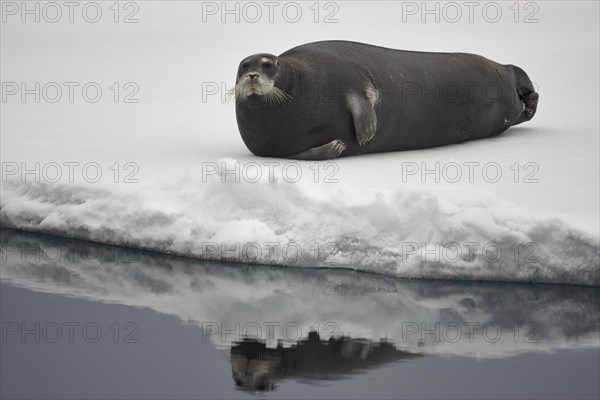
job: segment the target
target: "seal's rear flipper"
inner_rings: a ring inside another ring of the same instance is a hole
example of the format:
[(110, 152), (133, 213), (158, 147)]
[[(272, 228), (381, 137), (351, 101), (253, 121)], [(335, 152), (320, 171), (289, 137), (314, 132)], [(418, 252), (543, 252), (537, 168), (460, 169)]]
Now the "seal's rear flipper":
[(538, 103), (539, 97), (538, 93), (535, 92), (528, 95), (523, 99), (524, 109), (523, 114), (525, 118), (525, 120), (528, 120), (532, 119), (536, 112)]
[(304, 151), (288, 157), (288, 158), (302, 160), (324, 160), (337, 158), (346, 148), (346, 144), (341, 140), (335, 140), (326, 144), (308, 149)]
[(521, 100), (523, 104), (523, 110), (521, 114), (517, 119), (513, 125), (516, 125), (528, 121), (532, 119), (536, 112), (539, 98), (539, 94), (536, 92), (532, 92), (522, 97)]
[(519, 98), (523, 104), (523, 110), (521, 114), (513, 125), (516, 125), (532, 119), (536, 112), (539, 98), (539, 94), (535, 92), (535, 88), (528, 76), (522, 69), (514, 65), (510, 65), (513, 70), (516, 87)]
[(359, 145), (363, 146), (365, 145), (374, 139), (377, 126), (377, 116), (373, 105), (367, 96), (360, 96), (354, 93), (347, 94), (346, 100), (353, 119), (355, 130), (355, 134)]

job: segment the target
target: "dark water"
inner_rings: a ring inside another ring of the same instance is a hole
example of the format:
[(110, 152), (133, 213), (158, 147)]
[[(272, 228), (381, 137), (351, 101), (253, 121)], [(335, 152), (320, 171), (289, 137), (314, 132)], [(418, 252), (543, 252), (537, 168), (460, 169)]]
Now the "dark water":
[(2, 262), (0, 292), (2, 328), (0, 390), (1, 398), (247, 398), (255, 396), (271, 398), (596, 398), (600, 397), (600, 288), (541, 285), (408, 281), (349, 271), (237, 266), (201, 262), (12, 231), (2, 231)]

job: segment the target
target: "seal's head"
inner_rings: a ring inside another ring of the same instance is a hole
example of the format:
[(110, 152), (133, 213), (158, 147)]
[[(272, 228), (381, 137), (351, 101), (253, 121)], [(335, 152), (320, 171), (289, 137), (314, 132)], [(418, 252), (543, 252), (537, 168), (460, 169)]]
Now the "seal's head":
[(237, 73), (235, 89), (235, 97), (237, 102), (260, 101), (273, 105), (282, 104), (290, 98), (288, 94), (278, 86), (278, 82), (282, 81), (284, 73), (283, 69), (278, 57), (270, 54), (262, 53), (245, 58), (240, 64)]

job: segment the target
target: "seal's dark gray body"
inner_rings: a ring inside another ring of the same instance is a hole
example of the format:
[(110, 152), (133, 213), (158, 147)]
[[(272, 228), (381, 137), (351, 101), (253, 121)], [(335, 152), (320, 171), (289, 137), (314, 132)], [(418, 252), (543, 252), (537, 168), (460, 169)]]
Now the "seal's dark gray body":
[[(256, 96), (251, 96), (245, 101), (235, 101), (238, 126), (245, 144), (255, 155), (271, 157), (287, 157), (303, 159), (324, 159), (361, 154), (426, 148), (495, 136), (512, 126), (531, 119), (536, 111), (538, 96), (525, 72), (514, 65), (502, 65), (477, 55), (460, 53), (433, 53), (396, 50), (358, 43), (341, 41), (328, 41), (305, 44), (287, 51), (278, 57), (272, 56), (278, 70), (273, 76), (274, 85), (290, 97), (279, 103), (266, 103)], [(238, 81), (249, 71), (259, 70), (260, 66), (254, 66), (252, 56), (239, 66)]]

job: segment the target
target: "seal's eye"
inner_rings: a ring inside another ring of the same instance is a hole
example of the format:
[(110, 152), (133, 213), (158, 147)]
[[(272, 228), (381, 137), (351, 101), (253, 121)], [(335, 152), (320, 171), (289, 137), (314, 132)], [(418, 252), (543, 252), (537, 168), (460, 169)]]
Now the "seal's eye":
[(280, 65), (279, 61), (276, 61), (276, 65), (279, 66)]
[(243, 62), (245, 63), (242, 63), (242, 68), (247, 68), (248, 67), (248, 63), (247, 62)]
[(263, 63), (263, 67), (266, 67), (264, 68), (270, 69), (272, 67), (273, 63), (271, 62), (265, 62)]

